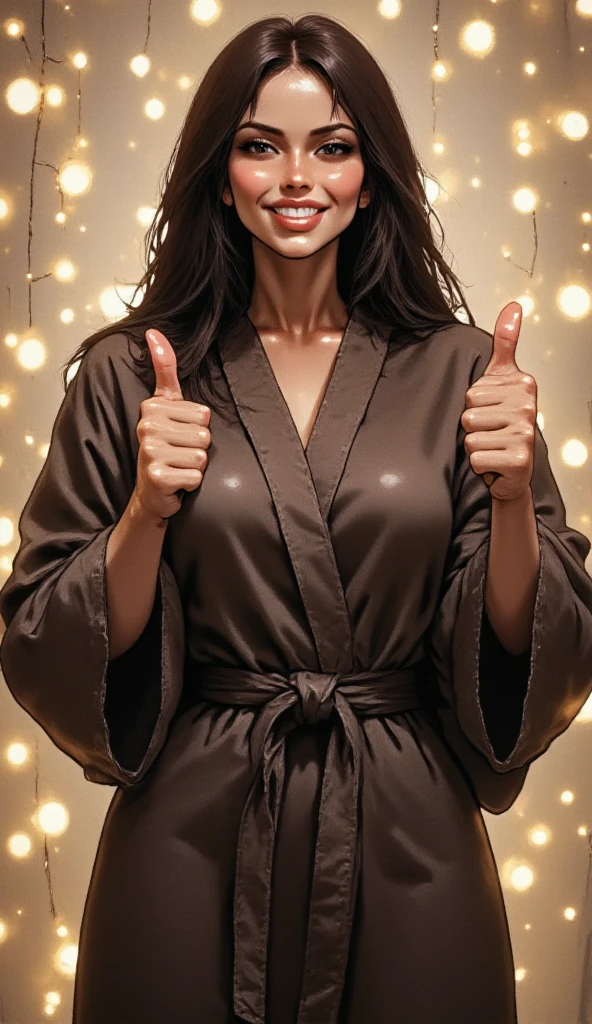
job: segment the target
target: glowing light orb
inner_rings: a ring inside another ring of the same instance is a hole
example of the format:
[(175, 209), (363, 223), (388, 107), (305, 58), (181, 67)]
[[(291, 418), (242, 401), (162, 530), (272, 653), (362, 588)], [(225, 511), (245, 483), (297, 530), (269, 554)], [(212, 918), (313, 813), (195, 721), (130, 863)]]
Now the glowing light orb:
[(536, 74), (537, 70), (537, 65), (533, 62), (526, 62), (523, 67), (525, 73), (530, 76)]
[(74, 265), (70, 260), (64, 259), (55, 262), (52, 273), (59, 281), (66, 282), (73, 280), (76, 275), (76, 269)]
[(47, 834), (53, 836), (58, 836), (64, 833), (68, 826), (69, 822), (69, 815), (67, 810), (64, 805), (56, 801), (51, 801), (43, 804), (39, 807), (38, 818), (39, 824), (42, 830)]
[(136, 213), (136, 217), (139, 223), (143, 226), (148, 227), (152, 222), (156, 213), (156, 208), (149, 206), (141, 206)]
[(535, 192), (531, 189), (527, 187), (523, 187), (515, 192), (513, 196), (513, 205), (520, 213), (530, 213), (535, 209), (537, 202), (537, 197)]
[(59, 211), (55, 216), (55, 221), (60, 224), (61, 224), (65, 223), (66, 219), (66, 215), (63, 211)]
[(450, 77), (451, 71), (449, 65), (440, 60), (435, 63), (432, 68), (432, 80), (442, 81)]
[(592, 722), (592, 694), (586, 701), (580, 711), (576, 717), (575, 721), (580, 722)]
[(136, 289), (135, 285), (124, 285), (110, 286), (102, 291), (99, 297), (99, 304), (102, 312), (107, 319), (114, 320), (119, 319), (127, 314), (126, 302), (136, 305), (141, 301), (142, 296), (139, 292), (134, 301), (134, 294)]
[(573, 792), (568, 790), (564, 790), (561, 794), (560, 798), (562, 803), (566, 805), (570, 805), (575, 799)]
[(538, 846), (544, 846), (551, 840), (551, 832), (545, 825), (539, 825), (530, 830), (529, 835), (529, 839), (532, 844)]
[(387, 19), (393, 19), (397, 17), (401, 14), (401, 4), (400, 0), (380, 0), (378, 7), (378, 13), (383, 17)]
[(573, 438), (564, 443), (561, 449), (562, 457), (565, 464), (574, 468), (578, 468), (586, 463), (588, 456), (587, 446), (577, 438)]
[(0, 546), (7, 546), (12, 542), (14, 535), (14, 523), (9, 517), (3, 516), (0, 519)]
[(185, 90), (190, 88), (192, 84), (192, 80), (189, 76), (185, 75), (181, 75), (177, 81), (179, 87)]
[(4, 22), (4, 26), (7, 36), (14, 38), (19, 38), (24, 32), (24, 26), (23, 22), (15, 19), (10, 19)]
[(577, 914), (575, 908), (571, 907), (565, 907), (563, 915), (566, 920), (572, 921), (576, 918)]
[(590, 294), (583, 286), (577, 285), (569, 285), (560, 290), (557, 297), (557, 304), (562, 313), (567, 317), (573, 320), (578, 320), (587, 316), (590, 310), (591, 302)]
[(15, 742), (10, 744), (6, 752), (6, 758), (9, 764), (16, 766), (20, 766), (28, 760), (28, 750), (25, 744), (19, 742)]
[(46, 360), (46, 348), (43, 342), (39, 339), (35, 337), (28, 337), (19, 344), (16, 355), (17, 360), (22, 369), (29, 371), (36, 370), (43, 366)]
[(138, 77), (142, 78), (147, 74), (150, 68), (151, 64), (149, 57), (145, 54), (137, 54), (130, 62), (130, 67), (133, 73)]
[(9, 333), (5, 335), (4, 341), (8, 348), (15, 348), (18, 342), (18, 338), (17, 334), (13, 332), (9, 332)]
[(561, 131), (566, 138), (573, 141), (579, 141), (587, 135), (589, 130), (589, 124), (588, 120), (584, 114), (578, 111), (569, 111), (561, 117), (559, 123)]
[(45, 97), (49, 106), (56, 107), (61, 106), (65, 98), (65, 93), (61, 86), (55, 85), (46, 88)]
[(577, 0), (575, 7), (576, 13), (584, 17), (592, 17), (592, 0)]
[(87, 66), (88, 60), (87, 55), (83, 52), (77, 52), (72, 58), (72, 62), (77, 69), (82, 69)]
[(436, 202), (440, 194), (440, 185), (433, 179), (426, 175), (423, 179), (423, 184), (427, 199), (431, 205)]
[(30, 853), (32, 846), (30, 838), (25, 833), (15, 833), (9, 837), (7, 844), (7, 849), (12, 856), (18, 858), (24, 858)]
[(211, 23), (217, 19), (220, 15), (221, 11), (219, 4), (214, 0), (193, 0), (190, 9), (190, 14), (193, 20), (200, 24), (206, 25)]
[(92, 183), (93, 174), (89, 166), (81, 161), (73, 160), (68, 160), (59, 168), (58, 179), (61, 188), (64, 193), (71, 196), (76, 196), (84, 194), (89, 191)]
[(157, 98), (152, 98), (147, 101), (144, 107), (144, 110), (147, 117), (153, 120), (157, 120), (161, 118), (166, 110), (163, 102)]
[(483, 57), (490, 53), (495, 44), (495, 32), (492, 25), (482, 20), (476, 20), (467, 24), (462, 30), (460, 41), (462, 47), (468, 54), (478, 57)]
[(12, 211), (11, 205), (10, 201), (7, 196), (0, 194), (0, 222), (8, 220)]
[(61, 947), (57, 952), (54, 959), (54, 965), (57, 971), (62, 974), (69, 977), (74, 977), (78, 955), (78, 945), (70, 943)]
[(10, 109), (17, 114), (22, 115), (29, 113), (34, 110), (38, 106), (40, 99), (40, 90), (38, 84), (31, 79), (23, 77), (13, 81), (7, 88), (5, 92), (6, 101)]

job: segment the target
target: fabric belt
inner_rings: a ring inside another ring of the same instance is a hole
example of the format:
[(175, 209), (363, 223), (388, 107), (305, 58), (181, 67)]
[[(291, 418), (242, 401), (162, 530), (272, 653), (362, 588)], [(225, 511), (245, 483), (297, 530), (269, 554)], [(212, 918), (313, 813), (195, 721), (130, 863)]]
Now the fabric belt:
[(417, 677), (419, 663), (405, 669), (349, 674), (296, 671), (287, 677), (223, 666), (202, 665), (194, 680), (199, 699), (232, 705), (261, 705), (251, 733), (251, 748), (257, 768), (240, 822), (234, 897), (234, 964), (233, 987), (233, 1012), (252, 1024), (265, 1024), (265, 1009), (272, 870), (276, 830), (283, 795), (286, 735), (302, 724), (315, 724), (334, 716), (335, 726), (330, 735), (323, 778), (308, 925), (303, 982), (297, 1024), (335, 1024), (344, 984), (359, 873), (361, 824), (359, 818), (362, 734), (357, 716), (378, 716), (418, 709), (423, 706)]

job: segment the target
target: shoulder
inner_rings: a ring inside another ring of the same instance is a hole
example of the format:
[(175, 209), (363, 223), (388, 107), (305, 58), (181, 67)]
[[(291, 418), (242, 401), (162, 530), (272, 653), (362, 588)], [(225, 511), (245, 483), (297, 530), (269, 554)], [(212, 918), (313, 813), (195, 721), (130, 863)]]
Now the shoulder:
[(115, 331), (90, 345), (73, 365), (68, 378), (69, 385), (74, 378), (78, 378), (80, 383), (93, 382), (95, 386), (101, 384), (122, 389), (131, 387), (143, 389), (148, 392), (150, 387), (144, 381), (153, 369), (149, 357), (149, 350), (125, 333), (120, 331)]
[(490, 360), (493, 347), (493, 335), (479, 327), (459, 322), (435, 332), (436, 345), (441, 340), (451, 353), (458, 354), (461, 358), (485, 360)]

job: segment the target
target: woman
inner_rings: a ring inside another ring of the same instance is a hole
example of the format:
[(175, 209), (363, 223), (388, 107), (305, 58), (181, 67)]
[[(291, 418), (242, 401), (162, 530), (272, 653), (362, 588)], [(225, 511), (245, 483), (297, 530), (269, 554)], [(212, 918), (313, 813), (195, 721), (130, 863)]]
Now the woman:
[[(168, 171), (161, 208), (150, 234), (143, 300), (118, 327), (106, 327), (83, 345), (84, 357), (57, 416), (48, 457), (20, 520), (21, 544), (0, 601), (6, 625), (1, 664), (13, 696), (93, 781), (118, 786), (106, 816), (84, 911), (74, 998), (74, 1024), (149, 1022), (285, 1024), (509, 1024), (516, 1021), (514, 969), (503, 899), (481, 809), (501, 814), (517, 799), (530, 765), (572, 721), (591, 691), (592, 581), (583, 567), (591, 542), (568, 525), (540, 430), (535, 434), (532, 488), (541, 558), (530, 647), (512, 654), (495, 634), (483, 604), (493, 492), (471, 466), (460, 421), (467, 393), (491, 361), (492, 335), (457, 320), (437, 281), (456, 282), (433, 243), (417, 159), (386, 79), (364, 46), (334, 20), (311, 14), (295, 22), (276, 16), (248, 26), (214, 60), (196, 94)], [(271, 211), (289, 201), (321, 204), (325, 212), (297, 223)]]

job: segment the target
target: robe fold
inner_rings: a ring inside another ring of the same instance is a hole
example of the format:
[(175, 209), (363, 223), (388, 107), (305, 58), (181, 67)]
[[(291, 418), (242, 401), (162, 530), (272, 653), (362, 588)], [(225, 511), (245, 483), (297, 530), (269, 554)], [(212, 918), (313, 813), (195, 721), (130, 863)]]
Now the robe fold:
[(152, 613), (141, 636), (127, 652), (109, 662), (105, 567), (107, 542), (135, 487), (140, 402), (154, 392), (138, 375), (127, 336), (114, 332), (85, 354), (57, 414), (47, 458), (19, 520), (20, 545), (0, 599), (6, 629), (0, 648), (0, 664), (10, 693), (61, 750), (81, 766), (87, 780), (116, 787), (102, 830), (82, 919), (72, 1024), (476, 1024), (516, 1024), (514, 965), (502, 891), (481, 809), (500, 815), (517, 800), (530, 766), (566, 730), (592, 692), (592, 581), (584, 566), (592, 543), (566, 523), (565, 509), (537, 426), (532, 484), (541, 559), (530, 649), (519, 657), (506, 652), (488, 620), (484, 604), (491, 517), (490, 491), (471, 467), (460, 422), (467, 390), (483, 373), (492, 355), (492, 334), (459, 322), (421, 339), (400, 337), (387, 326), (368, 331), (353, 310), (309, 442), (304, 449), (258, 334), (245, 314), (220, 338), (217, 380), (227, 400), (224, 417), (212, 408), (208, 462), (200, 488), (188, 493), (167, 527)]

